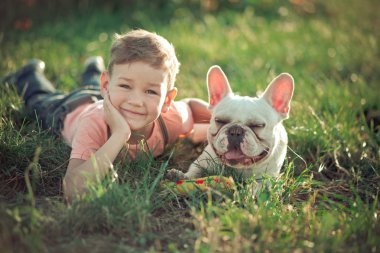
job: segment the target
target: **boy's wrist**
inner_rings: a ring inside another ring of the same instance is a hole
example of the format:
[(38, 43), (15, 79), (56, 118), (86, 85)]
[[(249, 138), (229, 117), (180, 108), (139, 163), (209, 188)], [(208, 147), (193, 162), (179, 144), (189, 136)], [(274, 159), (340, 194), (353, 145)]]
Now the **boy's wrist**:
[(116, 131), (114, 132), (113, 133), (112, 131), (111, 136), (115, 136), (121, 140), (124, 140), (124, 142), (128, 141), (131, 135), (131, 132), (129, 131)]

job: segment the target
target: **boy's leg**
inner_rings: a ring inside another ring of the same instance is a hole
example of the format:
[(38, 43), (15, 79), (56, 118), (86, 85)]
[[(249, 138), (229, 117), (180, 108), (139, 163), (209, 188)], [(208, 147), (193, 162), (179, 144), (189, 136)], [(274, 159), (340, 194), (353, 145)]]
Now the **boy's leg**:
[(22, 97), (26, 104), (36, 95), (45, 95), (55, 93), (56, 91), (52, 84), (50, 82), (44, 75), (45, 64), (43, 61), (36, 59), (31, 59), (28, 63), (15, 72), (10, 74), (4, 78), (2, 82), (10, 84), (16, 86), (18, 94)]
[(33, 117), (37, 117), (41, 124), (42, 128), (46, 129), (50, 129), (55, 133), (59, 134), (63, 125), (63, 121), (66, 115), (80, 105), (84, 103), (93, 102), (101, 98), (99, 87), (100, 76), (104, 68), (102, 57), (90, 57), (86, 63), (85, 71), (82, 76), (82, 83), (81, 88), (68, 94), (64, 94), (57, 91), (44, 75), (45, 63), (40, 60), (34, 59), (14, 73), (11, 74), (4, 78), (2, 82), (11, 84), (16, 86), (18, 93), (24, 100), (26, 112)]
[(25, 110), (28, 115), (34, 118), (37, 117), (38, 120), (43, 128), (46, 129), (51, 127), (47, 122), (53, 111), (65, 97), (65, 95), (57, 91), (48, 79), (44, 75), (45, 64), (43, 61), (36, 59), (31, 59), (28, 63), (15, 72), (5, 77), (1, 82), (6, 83), (16, 86), (18, 94), (23, 98), (25, 105)]
[(100, 56), (94, 56), (88, 58), (85, 63), (85, 69), (81, 76), (81, 82), (80, 86), (83, 87), (89, 86), (95, 88), (99, 88), (100, 86), (100, 78), (101, 74), (105, 69), (103, 58)]

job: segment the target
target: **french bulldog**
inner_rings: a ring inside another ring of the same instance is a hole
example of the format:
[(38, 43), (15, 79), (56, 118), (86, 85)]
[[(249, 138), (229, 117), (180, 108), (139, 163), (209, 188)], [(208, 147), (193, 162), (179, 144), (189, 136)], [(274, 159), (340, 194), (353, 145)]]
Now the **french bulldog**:
[(190, 179), (200, 177), (203, 169), (215, 168), (212, 163), (226, 165), (236, 170), (245, 179), (253, 176), (257, 179), (263, 176), (277, 177), (283, 164), (286, 154), (288, 138), (282, 121), (289, 117), (290, 105), (294, 89), (294, 79), (289, 73), (283, 73), (274, 78), (260, 97), (253, 97), (234, 95), (226, 76), (219, 66), (213, 66), (208, 70), (207, 79), (210, 109), (212, 114), (207, 135), (208, 144), (201, 155), (190, 165), (189, 170), (185, 173), (175, 169), (169, 170), (167, 176), (171, 179)]

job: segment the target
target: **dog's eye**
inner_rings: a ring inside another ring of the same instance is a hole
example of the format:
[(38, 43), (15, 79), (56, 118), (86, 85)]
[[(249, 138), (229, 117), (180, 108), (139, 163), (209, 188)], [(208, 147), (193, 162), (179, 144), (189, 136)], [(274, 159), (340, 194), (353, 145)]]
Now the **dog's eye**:
[(253, 124), (249, 126), (249, 127), (253, 129), (257, 129), (264, 128), (265, 127), (265, 123), (259, 123), (257, 124)]
[(228, 124), (230, 122), (228, 120), (217, 118), (215, 118), (215, 122), (222, 125)]

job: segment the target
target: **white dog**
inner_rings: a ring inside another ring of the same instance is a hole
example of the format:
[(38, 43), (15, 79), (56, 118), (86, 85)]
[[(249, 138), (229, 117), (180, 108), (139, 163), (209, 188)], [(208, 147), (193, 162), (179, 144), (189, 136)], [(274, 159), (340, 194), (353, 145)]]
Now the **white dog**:
[(294, 81), (291, 75), (283, 73), (276, 77), (268, 86), (262, 96), (258, 97), (237, 96), (233, 94), (226, 76), (219, 66), (213, 66), (208, 70), (207, 78), (209, 97), (209, 102), (212, 113), (208, 135), (208, 145), (198, 159), (192, 163), (187, 173), (173, 169), (168, 172), (168, 178), (192, 179), (201, 176), (202, 170), (213, 168), (212, 163), (224, 164), (235, 169), (245, 178), (253, 176), (257, 179), (265, 175), (273, 177), (277, 177), (283, 164), (286, 154), (288, 140), (286, 130), (282, 124), (282, 120), (289, 118), (290, 103), (293, 95)]

